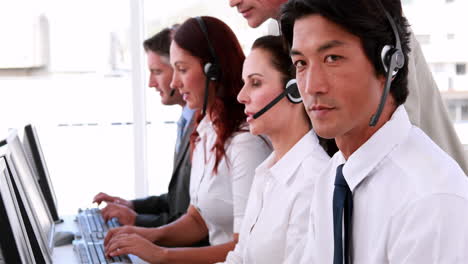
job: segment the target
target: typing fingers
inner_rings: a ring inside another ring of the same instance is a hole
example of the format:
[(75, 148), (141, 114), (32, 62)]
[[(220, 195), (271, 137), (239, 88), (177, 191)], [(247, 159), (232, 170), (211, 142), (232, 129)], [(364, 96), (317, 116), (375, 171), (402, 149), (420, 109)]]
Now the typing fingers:
[(121, 208), (119, 205), (112, 203), (108, 203), (106, 207), (101, 210), (102, 215), (104, 219), (106, 222), (114, 217), (116, 217), (119, 221), (120, 215), (119, 211), (120, 213)]
[(101, 213), (104, 220), (106, 222), (111, 218), (110, 216), (111, 210), (112, 204), (109, 203), (105, 208), (101, 209)]
[(114, 199), (109, 195), (105, 193), (101, 192), (99, 193), (94, 197), (93, 202), (98, 203), (98, 206), (101, 202), (105, 201), (108, 202), (106, 201), (111, 201)]
[(104, 240), (104, 245), (106, 246), (112, 239), (112, 238), (122, 232), (120, 230), (123, 228), (115, 228), (110, 230), (109, 230)]
[(131, 238), (138, 235), (133, 234), (131, 235), (124, 233), (123, 233), (115, 236), (114, 236), (106, 247), (106, 255), (111, 256), (116, 256), (124, 254), (129, 254), (133, 253), (131, 249), (133, 248), (134, 243)]

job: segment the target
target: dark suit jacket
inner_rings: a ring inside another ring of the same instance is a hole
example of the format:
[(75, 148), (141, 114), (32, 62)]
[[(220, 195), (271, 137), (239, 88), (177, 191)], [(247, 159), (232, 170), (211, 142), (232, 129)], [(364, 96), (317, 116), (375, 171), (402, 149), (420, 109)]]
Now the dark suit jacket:
[(190, 176), (191, 168), (189, 144), (194, 125), (194, 117), (188, 127), (180, 144), (180, 149), (174, 156), (174, 163), (171, 181), (168, 188), (168, 192), (159, 196), (152, 196), (142, 199), (132, 200), (136, 212), (138, 213), (135, 224), (138, 226), (149, 227), (156, 227), (170, 223), (177, 219), (181, 216), (186, 213), (190, 200), (189, 188), (190, 186)]

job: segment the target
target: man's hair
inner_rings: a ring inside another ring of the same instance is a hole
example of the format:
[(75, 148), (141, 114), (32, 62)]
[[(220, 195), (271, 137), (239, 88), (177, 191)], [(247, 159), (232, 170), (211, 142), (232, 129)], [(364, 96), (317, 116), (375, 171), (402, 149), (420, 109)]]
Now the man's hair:
[(401, 3), (399, 0), (356, 0), (352, 1), (332, 0), (291, 0), (281, 8), (280, 18), (281, 30), (288, 47), (291, 47), (293, 38), (293, 30), (295, 21), (310, 15), (319, 15), (331, 21), (350, 33), (359, 37), (365, 54), (374, 67), (376, 75), (387, 75), (382, 63), (381, 54), (382, 48), (386, 45), (395, 45), (396, 41), (391, 25), (385, 14), (385, 9), (394, 20), (397, 28), (401, 43), (402, 51), (405, 58), (405, 65), (400, 69), (392, 82), (390, 91), (395, 101), (396, 105), (400, 105), (404, 103), (408, 95), (408, 82), (407, 78), (408, 72), (408, 54), (410, 50), (409, 45), (409, 26), (407, 20), (403, 17)]
[(172, 26), (164, 29), (153, 36), (147, 39), (143, 42), (143, 45), (145, 52), (151, 51), (161, 56), (169, 57), (170, 45), (173, 38), (173, 36), (179, 25), (177, 24), (176, 24)]

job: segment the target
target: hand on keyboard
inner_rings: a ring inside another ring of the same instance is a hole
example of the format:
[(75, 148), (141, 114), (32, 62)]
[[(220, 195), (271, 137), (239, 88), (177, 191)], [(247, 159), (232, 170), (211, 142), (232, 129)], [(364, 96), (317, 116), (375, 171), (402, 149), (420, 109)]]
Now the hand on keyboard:
[(132, 254), (150, 263), (166, 263), (167, 249), (162, 247), (157, 246), (150, 241), (143, 237), (137, 234), (127, 234), (123, 233), (115, 236), (109, 242), (105, 249), (106, 256), (112, 257), (117, 256), (124, 254)]
[(101, 192), (94, 197), (93, 202), (93, 203), (97, 203), (99, 205), (103, 202), (112, 203), (116, 203), (127, 207), (131, 209), (134, 209), (132, 202), (116, 196), (111, 196), (105, 193)]
[(118, 257), (106, 258), (104, 251), (103, 241), (108, 230), (119, 227), (121, 225), (115, 217), (108, 221), (105, 222), (102, 216), (101, 211), (97, 208), (90, 208), (85, 209), (80, 209), (76, 218), (78, 225), (80, 231), (73, 242), (73, 247), (78, 256), (80, 264), (96, 264), (119, 263), (132, 263), (128, 256), (124, 255)]
[(135, 225), (136, 217), (137, 216), (136, 212), (129, 208), (123, 205), (112, 203), (108, 203), (106, 207), (105, 208), (101, 210), (102, 214), (103, 217), (106, 222), (114, 217), (118, 219), (119, 223), (122, 225)]
[(137, 234), (142, 237), (151, 242), (155, 241), (156, 239), (155, 235), (158, 229), (154, 228), (137, 227), (133, 226), (124, 226), (122, 227), (115, 228), (109, 230), (104, 240), (104, 245), (106, 245), (116, 236), (122, 235)]

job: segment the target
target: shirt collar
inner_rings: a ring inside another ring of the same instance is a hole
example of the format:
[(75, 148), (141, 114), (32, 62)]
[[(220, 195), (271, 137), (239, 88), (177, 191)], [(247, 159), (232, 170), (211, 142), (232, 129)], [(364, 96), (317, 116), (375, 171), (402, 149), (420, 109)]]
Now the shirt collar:
[(314, 131), (311, 130), (303, 136), (283, 157), (272, 166), (271, 166), (274, 161), (275, 153), (274, 151), (264, 163), (271, 169), (269, 169), (273, 177), (278, 181), (285, 185), (286, 185), (288, 181), (294, 174), (306, 157), (311, 155), (315, 151), (317, 147), (321, 148), (317, 137)]
[(396, 147), (409, 135), (412, 126), (409, 120), (408, 115), (403, 105), (401, 105), (396, 109), (391, 118), (360, 147), (345, 161), (345, 160), (341, 152), (336, 153), (337, 159), (345, 162), (343, 169), (344, 176), (352, 192), (359, 183), (367, 177), (373, 169), (377, 167), (380, 162)]

